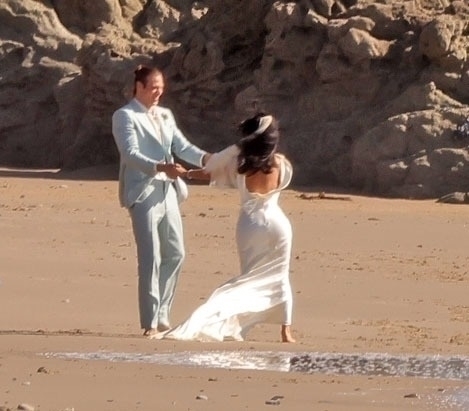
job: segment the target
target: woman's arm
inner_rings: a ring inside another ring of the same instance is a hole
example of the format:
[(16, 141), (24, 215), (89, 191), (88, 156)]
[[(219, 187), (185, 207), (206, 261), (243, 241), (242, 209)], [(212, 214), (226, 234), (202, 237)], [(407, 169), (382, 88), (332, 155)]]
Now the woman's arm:
[(207, 153), (204, 158), (205, 168), (191, 169), (183, 176), (189, 180), (196, 180), (209, 181), (211, 187), (212, 186), (222, 188), (233, 188), (237, 187), (237, 157), (240, 149), (235, 145), (233, 145), (217, 153)]

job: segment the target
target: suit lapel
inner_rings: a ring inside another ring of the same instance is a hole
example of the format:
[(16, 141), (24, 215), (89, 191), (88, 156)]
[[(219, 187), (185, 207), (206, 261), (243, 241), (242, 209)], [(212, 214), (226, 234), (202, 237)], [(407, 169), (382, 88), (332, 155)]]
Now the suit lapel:
[(156, 132), (155, 127), (151, 121), (149, 117), (148, 113), (144, 112), (138, 112), (140, 113), (136, 113), (137, 117), (138, 120), (145, 129), (151, 136), (153, 138), (157, 139), (155, 134)]
[(134, 111), (135, 117), (136, 119), (150, 136), (158, 141), (158, 140), (155, 134), (156, 133), (155, 126), (150, 119), (149, 116), (148, 112), (141, 107), (141, 105), (134, 100), (133, 99), (131, 103)]

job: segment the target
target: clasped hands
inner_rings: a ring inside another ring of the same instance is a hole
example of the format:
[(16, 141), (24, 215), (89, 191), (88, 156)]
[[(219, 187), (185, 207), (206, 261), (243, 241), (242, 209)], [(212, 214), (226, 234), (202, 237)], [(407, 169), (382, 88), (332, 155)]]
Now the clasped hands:
[(178, 163), (166, 163), (164, 164), (158, 164), (156, 168), (156, 171), (166, 173), (168, 177), (172, 179), (176, 179), (178, 177), (182, 177), (186, 176), (187, 172), (187, 169), (180, 164)]
[[(209, 178), (203, 169), (187, 170), (185, 167), (178, 163), (160, 163), (156, 165), (156, 171), (166, 173), (169, 178), (174, 179), (178, 177), (186, 177), (189, 179), (196, 178), (205, 180)], [(203, 158), (202, 162), (204, 166), (212, 154), (210, 153), (206, 153)]]

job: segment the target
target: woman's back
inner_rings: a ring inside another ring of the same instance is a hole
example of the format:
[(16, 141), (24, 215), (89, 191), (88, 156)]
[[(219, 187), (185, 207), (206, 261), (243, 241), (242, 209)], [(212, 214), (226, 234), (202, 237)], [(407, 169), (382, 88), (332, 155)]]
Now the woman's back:
[(248, 191), (252, 193), (265, 194), (277, 189), (279, 185), (280, 169), (278, 165), (274, 166), (269, 174), (262, 171), (258, 171), (252, 174), (246, 173), (245, 178), (245, 184)]
[(243, 213), (254, 216), (260, 217), (259, 213), (264, 214), (268, 209), (270, 214), (274, 206), (278, 206), (278, 201), (281, 191), (285, 189), (290, 183), (292, 176), (292, 167), (290, 162), (282, 154), (275, 154), (275, 166), (270, 173), (263, 173), (260, 171), (248, 177), (244, 174), (237, 174), (236, 181), (236, 186), (239, 190), (241, 202), (241, 209)]

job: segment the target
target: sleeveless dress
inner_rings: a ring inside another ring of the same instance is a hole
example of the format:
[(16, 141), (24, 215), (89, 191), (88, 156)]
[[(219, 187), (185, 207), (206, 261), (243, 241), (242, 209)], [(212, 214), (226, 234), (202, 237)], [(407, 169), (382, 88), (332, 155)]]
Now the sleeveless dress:
[(197, 308), (186, 321), (156, 338), (203, 341), (244, 340), (246, 332), (258, 322), (291, 325), (292, 307), (292, 294), (289, 278), (292, 232), (290, 222), (278, 204), (280, 192), (288, 186), (292, 177), (292, 166), (284, 156), (276, 154), (280, 165), (280, 183), (278, 188), (265, 194), (253, 193), (247, 190), (244, 176), (236, 173), (237, 146), (232, 146), (222, 152), (213, 155), (205, 168), (211, 173), (211, 186), (237, 187), (240, 193), (241, 205), (236, 232), (236, 238), (240, 263), (240, 274), (219, 287), (213, 292), (206, 302)]

